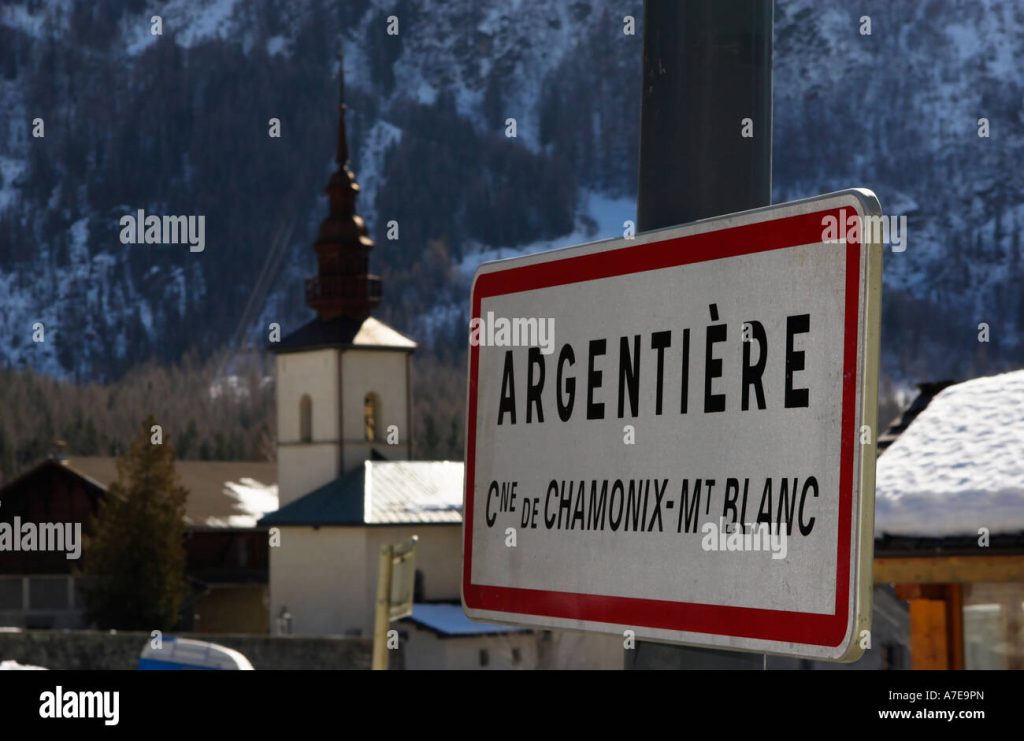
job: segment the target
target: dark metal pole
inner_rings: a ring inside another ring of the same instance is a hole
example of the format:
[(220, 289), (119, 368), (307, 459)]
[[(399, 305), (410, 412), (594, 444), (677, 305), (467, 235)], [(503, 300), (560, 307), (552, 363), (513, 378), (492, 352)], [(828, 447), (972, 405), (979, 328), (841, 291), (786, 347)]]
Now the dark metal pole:
[(771, 202), (773, 0), (645, 0), (641, 134), (637, 214), (638, 231), (646, 231), (767, 205)]
[[(638, 231), (646, 231), (768, 205), (771, 201), (773, 0), (645, 0), (644, 17), (643, 81), (637, 217)], [(759, 654), (709, 650), (642, 642), (626, 658), (627, 668), (763, 669), (766, 659)]]

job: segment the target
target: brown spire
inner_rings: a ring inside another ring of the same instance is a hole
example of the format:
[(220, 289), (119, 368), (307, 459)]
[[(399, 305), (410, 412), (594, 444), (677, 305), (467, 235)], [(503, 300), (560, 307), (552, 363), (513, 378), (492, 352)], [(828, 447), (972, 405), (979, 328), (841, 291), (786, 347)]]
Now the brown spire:
[(318, 259), (318, 276), (306, 281), (306, 296), (308, 305), (315, 310), (321, 320), (328, 321), (341, 316), (360, 321), (364, 320), (381, 301), (381, 278), (368, 274), (368, 255), (374, 244), (368, 235), (365, 222), (355, 211), (355, 204), (360, 188), (348, 166), (349, 160), (345, 122), (344, 85), (343, 63), (339, 73), (340, 83), (339, 122), (336, 158), (338, 168), (331, 177), (325, 189), (329, 200), (329, 213), (321, 225), (315, 247)]

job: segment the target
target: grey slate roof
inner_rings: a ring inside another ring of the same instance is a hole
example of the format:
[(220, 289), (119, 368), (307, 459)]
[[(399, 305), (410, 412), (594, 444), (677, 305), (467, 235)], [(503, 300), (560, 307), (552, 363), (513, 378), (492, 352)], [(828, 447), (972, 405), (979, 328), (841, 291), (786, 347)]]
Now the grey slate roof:
[(460, 462), (436, 461), (382, 461), (368, 460), (359, 468), (322, 486), (261, 519), (260, 526), (329, 526), (439, 524), (462, 524), (462, 510), (464, 465)]

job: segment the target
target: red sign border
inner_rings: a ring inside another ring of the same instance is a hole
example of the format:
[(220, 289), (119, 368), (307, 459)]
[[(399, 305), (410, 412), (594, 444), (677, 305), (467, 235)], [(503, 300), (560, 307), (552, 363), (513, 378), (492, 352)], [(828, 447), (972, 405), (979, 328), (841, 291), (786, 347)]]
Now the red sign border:
[[(840, 479), (835, 606), (833, 614), (823, 614), (495, 586), (471, 583), (479, 345), (470, 347), (465, 482), (463, 592), (464, 605), (471, 609), (703, 634), (836, 647), (846, 638), (851, 621), (850, 600), (854, 459), (854, 422), (856, 415), (861, 262), (860, 243), (845, 244), (846, 256)], [(482, 300), (496, 296), (807, 245), (821, 243), (824, 217), (833, 216), (843, 224), (842, 208), (861, 210), (858, 205), (846, 204), (838, 207), (587, 254), (479, 274), (474, 284), (471, 300), (473, 318), (480, 318)]]

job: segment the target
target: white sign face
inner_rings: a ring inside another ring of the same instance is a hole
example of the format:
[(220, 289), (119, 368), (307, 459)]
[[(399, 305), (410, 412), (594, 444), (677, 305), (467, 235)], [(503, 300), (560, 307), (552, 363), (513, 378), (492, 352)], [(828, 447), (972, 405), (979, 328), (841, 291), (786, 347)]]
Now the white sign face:
[(474, 281), (471, 304), (462, 599), (472, 618), (530, 625), (620, 633), (626, 646), (634, 638), (834, 660), (854, 660), (869, 643), (882, 233), (879, 204), (869, 191), (853, 190), (639, 235), (481, 265)]
[(391, 563), (392, 571), (389, 604), (389, 620), (394, 621), (413, 614), (414, 597), (415, 593), (416, 538), (401, 544), (393, 545), (391, 553)]

